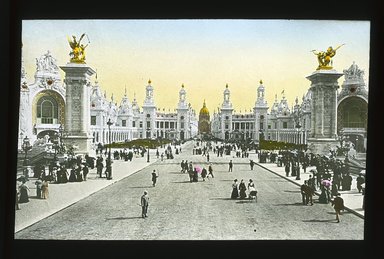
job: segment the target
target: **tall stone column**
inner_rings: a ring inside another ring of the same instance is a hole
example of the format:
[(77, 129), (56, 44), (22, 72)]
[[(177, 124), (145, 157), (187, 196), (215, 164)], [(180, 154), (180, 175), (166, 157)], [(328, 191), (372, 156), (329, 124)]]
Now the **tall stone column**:
[(333, 69), (329, 70), (321, 69), (314, 72), (306, 78), (311, 81), (311, 85), (310, 90), (312, 95), (311, 112), (311, 134), (308, 138), (308, 147), (311, 152), (324, 155), (329, 153), (329, 150), (334, 148), (338, 145), (337, 136), (337, 90), (339, 86), (337, 81), (344, 73), (339, 73)]
[(66, 101), (65, 114), (66, 114), (64, 130), (64, 143), (76, 147), (75, 152), (77, 154), (88, 154), (91, 148), (92, 138), (93, 138), (90, 132), (90, 98), (89, 94), (90, 82), (90, 78), (95, 72), (94, 70), (85, 64), (73, 63), (67, 63), (67, 65), (59, 67), (65, 72), (66, 96)]

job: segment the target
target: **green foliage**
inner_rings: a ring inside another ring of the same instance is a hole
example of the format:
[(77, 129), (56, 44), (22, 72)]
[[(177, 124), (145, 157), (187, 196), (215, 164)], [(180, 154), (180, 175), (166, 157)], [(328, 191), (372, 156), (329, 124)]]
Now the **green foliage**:
[(109, 145), (110, 144), (106, 144), (105, 147), (109, 148), (110, 145), (112, 149), (113, 148), (127, 148), (131, 149), (132, 148), (141, 146), (142, 147), (148, 147), (152, 149), (159, 147), (162, 145), (167, 145), (165, 144), (171, 143), (171, 140), (161, 139), (136, 139), (134, 140), (125, 142), (121, 142), (117, 143), (114, 142)]
[(307, 149), (307, 145), (303, 144), (299, 144), (283, 142), (268, 140), (260, 140), (260, 144), (259, 145), (260, 149), (265, 150), (297, 150), (295, 149), (305, 150)]

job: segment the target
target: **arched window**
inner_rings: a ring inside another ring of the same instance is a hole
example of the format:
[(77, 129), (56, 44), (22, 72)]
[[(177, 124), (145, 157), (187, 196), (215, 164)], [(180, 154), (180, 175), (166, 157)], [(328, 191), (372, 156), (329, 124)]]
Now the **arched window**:
[(57, 124), (58, 122), (58, 105), (57, 101), (53, 98), (49, 96), (45, 96), (41, 98), (40, 98), (37, 104), (37, 118), (38, 124)]

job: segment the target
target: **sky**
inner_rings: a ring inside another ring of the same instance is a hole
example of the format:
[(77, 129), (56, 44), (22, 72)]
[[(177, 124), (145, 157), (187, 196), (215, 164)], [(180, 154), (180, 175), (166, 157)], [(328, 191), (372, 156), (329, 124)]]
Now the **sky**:
[[(370, 21), (304, 20), (205, 19), (195, 19), (153, 20), (149, 19), (133, 20), (22, 20), (22, 56), (29, 83), (33, 83), (36, 66), (35, 60), (49, 50), (60, 66), (68, 64), (70, 48), (66, 37), (74, 35), (78, 38), (84, 33), (89, 37), (84, 37), (82, 43), (90, 43), (86, 50), (86, 63), (97, 72), (97, 79), (102, 90), (106, 92), (109, 101), (113, 93), (114, 101), (119, 104), (126, 91), (131, 102), (135, 94), (139, 105), (143, 104), (145, 96), (145, 87), (150, 79), (154, 90), (155, 105), (159, 108), (173, 111), (177, 106), (180, 91), (182, 84), (187, 93), (187, 100), (198, 114), (205, 99), (207, 107), (212, 115), (223, 102), (223, 92), (227, 84), (231, 94), (231, 101), (236, 112), (248, 112), (254, 107), (257, 96), (257, 88), (261, 79), (265, 88), (265, 96), (270, 108), (274, 102), (276, 94), (279, 101), (283, 92), (291, 107), (298, 96), (300, 103), (302, 96), (307, 93), (311, 83), (306, 77), (315, 71), (318, 65), (316, 56), (310, 50), (324, 51), (330, 46), (334, 47), (344, 44), (337, 52), (333, 60), (333, 68), (339, 72), (349, 68), (354, 61), (365, 73), (364, 78), (368, 87), (369, 79)], [(340, 77), (339, 86), (343, 83), (344, 77)]]

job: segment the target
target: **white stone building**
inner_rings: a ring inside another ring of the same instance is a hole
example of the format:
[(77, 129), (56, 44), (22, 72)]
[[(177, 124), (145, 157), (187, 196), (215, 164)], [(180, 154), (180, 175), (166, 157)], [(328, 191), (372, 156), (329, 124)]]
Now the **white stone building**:
[[(88, 87), (90, 120), (89, 125), (89, 134), (94, 137), (92, 141), (94, 145), (100, 143), (105, 144), (109, 142), (121, 142), (141, 138), (161, 138), (181, 140), (191, 138), (197, 134), (197, 119), (195, 112), (187, 101), (183, 84), (179, 93), (179, 101), (174, 112), (162, 112), (156, 106), (153, 93), (154, 89), (150, 80), (145, 88), (146, 96), (142, 106), (140, 107), (135, 96), (131, 104), (126, 92), (119, 104), (114, 100), (113, 93), (109, 101), (106, 97), (106, 92), (102, 93), (101, 87), (98, 83), (96, 74), (96, 82)], [(29, 83), (22, 63), (20, 97), (19, 124), (19, 150), (24, 139), (27, 135), (31, 144), (43, 142), (46, 136), (52, 136), (59, 133), (59, 129), (65, 125), (66, 85), (60, 74), (60, 69), (55, 58), (48, 52), (36, 60), (36, 70), (33, 83)], [(112, 123), (109, 130), (108, 122)]]
[[(257, 90), (257, 98), (252, 112), (236, 113), (230, 101), (230, 92), (227, 84), (225, 91), (222, 105), (213, 116), (211, 132), (216, 137), (224, 139), (248, 139), (258, 143), (261, 138), (284, 142), (302, 144), (307, 144), (307, 140), (311, 135), (312, 94), (310, 90), (303, 95), (301, 104), (300, 105), (298, 96), (291, 110), (283, 90), (281, 94), (281, 100), (279, 101), (276, 94), (274, 102), (270, 108), (264, 98), (266, 89), (261, 80)], [(337, 94), (337, 140), (350, 142), (358, 152), (365, 153), (366, 149), (367, 135), (368, 103), (368, 88), (365, 83), (364, 78), (364, 71), (360, 70), (354, 62), (348, 69), (343, 70), (344, 80)]]

